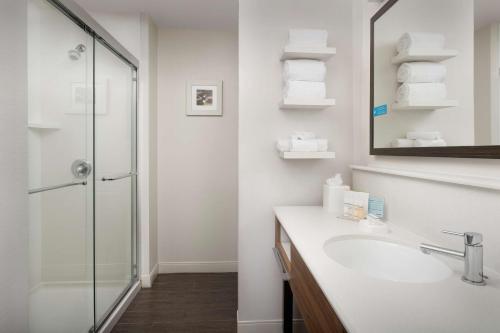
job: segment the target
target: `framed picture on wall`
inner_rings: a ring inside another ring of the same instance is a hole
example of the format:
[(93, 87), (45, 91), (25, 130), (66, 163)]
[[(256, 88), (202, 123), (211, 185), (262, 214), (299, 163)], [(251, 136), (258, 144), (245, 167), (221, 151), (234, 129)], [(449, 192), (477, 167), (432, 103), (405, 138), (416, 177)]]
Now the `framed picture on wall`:
[(186, 116), (222, 116), (222, 107), (223, 85), (222, 79), (221, 81), (202, 81), (188, 82), (186, 86)]

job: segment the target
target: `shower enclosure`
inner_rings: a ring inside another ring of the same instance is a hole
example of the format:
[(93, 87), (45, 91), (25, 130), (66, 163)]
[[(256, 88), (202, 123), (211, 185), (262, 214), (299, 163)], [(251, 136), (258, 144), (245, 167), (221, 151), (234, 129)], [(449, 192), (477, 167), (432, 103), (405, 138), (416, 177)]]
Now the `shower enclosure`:
[(137, 280), (136, 138), (137, 60), (131, 55), (77, 5), (68, 0), (28, 0), (28, 87), (29, 95), (28, 112), (30, 235), (30, 332), (70, 333), (97, 332), (117, 304)]

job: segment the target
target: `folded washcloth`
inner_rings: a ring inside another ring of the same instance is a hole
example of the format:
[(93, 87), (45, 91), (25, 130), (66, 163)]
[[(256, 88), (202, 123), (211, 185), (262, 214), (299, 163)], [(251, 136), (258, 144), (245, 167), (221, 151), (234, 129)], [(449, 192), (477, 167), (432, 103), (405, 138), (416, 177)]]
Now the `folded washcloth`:
[(408, 140), (418, 140), (416, 139), (423, 140), (435, 140), (442, 139), (442, 135), (440, 132), (436, 131), (415, 131), (411, 132), (408, 132), (406, 136)]
[(320, 48), (327, 47), (328, 32), (326, 30), (308, 29), (289, 29), (289, 39), (288, 46), (293, 47), (305, 47)]
[(397, 75), (398, 82), (405, 83), (436, 83), (443, 82), (445, 79), (447, 71), (446, 67), (442, 64), (438, 63), (424, 62), (413, 62), (411, 63), (404, 63), (400, 66), (398, 70)]
[(328, 150), (328, 140), (324, 139), (312, 139), (308, 140), (290, 140), (290, 151), (295, 152), (323, 152)]
[(303, 131), (295, 131), (295, 133), (290, 136), (290, 139), (293, 140), (306, 140), (315, 139), (316, 137), (315, 133), (311, 132)]
[(411, 49), (430, 49), (434, 50), (439, 49), (444, 49), (445, 39), (444, 35), (436, 33), (405, 33), (399, 40), (397, 46), (397, 51), (400, 53), (407, 51)]
[(324, 82), (318, 82), (296, 81), (286, 81), (284, 89), (283, 94), (285, 98), (307, 98), (322, 99), (326, 98), (326, 86)]
[(325, 80), (327, 70), (324, 62), (316, 60), (311, 60), (304, 59), (300, 60), (285, 60), (283, 68), (283, 77), (284, 81), (303, 81), (324, 82)]
[(403, 148), (414, 147), (415, 143), (415, 140), (399, 138), (397, 139), (396, 139), (391, 142), (391, 146), (395, 148)]
[(398, 102), (413, 103), (427, 103), (425, 102), (433, 103), (433, 102), (445, 100), (447, 96), (447, 86), (443, 83), (405, 83), (399, 87), (396, 98)]
[(442, 139), (428, 140), (421, 139), (417, 139), (416, 141), (415, 139), (415, 147), (440, 147), (447, 146), (447, 145), (446, 141)]

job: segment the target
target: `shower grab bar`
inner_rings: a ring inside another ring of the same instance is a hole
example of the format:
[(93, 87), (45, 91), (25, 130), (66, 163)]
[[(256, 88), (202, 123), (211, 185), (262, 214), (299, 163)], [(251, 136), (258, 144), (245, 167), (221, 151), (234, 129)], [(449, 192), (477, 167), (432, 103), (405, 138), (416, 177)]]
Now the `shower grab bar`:
[(28, 194), (33, 194), (47, 191), (64, 188), (74, 186), (83, 185), (83, 186), (87, 185), (87, 182), (85, 181), (82, 181), (78, 182), (74, 182), (62, 184), (61, 185), (49, 186), (28, 190)]
[(103, 182), (108, 181), (113, 181), (122, 179), (130, 177), (136, 175), (136, 173), (134, 172), (130, 172), (128, 173), (111, 177), (102, 177), (102, 179), (101, 179)]

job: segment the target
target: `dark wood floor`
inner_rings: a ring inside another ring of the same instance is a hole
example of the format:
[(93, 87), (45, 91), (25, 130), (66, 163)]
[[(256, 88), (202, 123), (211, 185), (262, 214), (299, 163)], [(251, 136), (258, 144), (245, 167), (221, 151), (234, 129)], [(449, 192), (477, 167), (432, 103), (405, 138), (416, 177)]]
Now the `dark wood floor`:
[(210, 333), (233, 333), (237, 332), (236, 325), (237, 297), (237, 273), (227, 273), (207, 274), (194, 273), (196, 274), (160, 274), (151, 288), (141, 290), (115, 327), (112, 333), (154, 333), (158, 332), (177, 333), (199, 333), (203, 332)]

